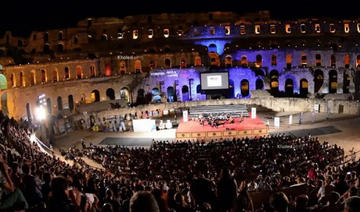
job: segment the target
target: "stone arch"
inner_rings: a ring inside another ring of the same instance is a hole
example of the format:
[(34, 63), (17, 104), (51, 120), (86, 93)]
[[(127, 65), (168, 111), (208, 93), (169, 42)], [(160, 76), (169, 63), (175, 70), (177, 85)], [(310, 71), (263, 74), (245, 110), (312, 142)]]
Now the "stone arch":
[(210, 63), (211, 66), (220, 66), (220, 62), (219, 55), (215, 52), (211, 52), (207, 55), (209, 55)]
[(194, 61), (194, 66), (202, 66), (202, 61), (200, 56), (195, 56)]
[(91, 78), (96, 77), (96, 70), (94, 65), (91, 65), (90, 68), (90, 76)]
[(337, 71), (335, 70), (330, 70), (329, 73), (329, 93), (336, 93), (337, 91)]
[(68, 103), (70, 111), (73, 111), (74, 107), (74, 104), (73, 95), (69, 95), (68, 98)]
[(36, 84), (36, 74), (35, 70), (32, 70), (30, 73), (30, 85), (32, 86)]
[(76, 69), (76, 73), (77, 79), (82, 79), (83, 77), (83, 71), (81, 66), (77, 66)]
[(128, 88), (124, 87), (121, 89), (120, 90), (120, 99), (123, 100), (124, 100), (129, 103), (130, 101), (130, 92)]
[(105, 76), (112, 76), (112, 72), (111, 65), (109, 64), (105, 64)]
[(106, 95), (108, 100), (115, 100), (115, 93), (114, 89), (110, 88), (109, 87), (106, 91)]
[(182, 99), (183, 103), (185, 101), (189, 101), (190, 99), (189, 91), (189, 87), (186, 85), (185, 84), (182, 88)]
[(2, 90), (7, 89), (8, 85), (7, 86), (7, 81), (6, 77), (2, 74), (0, 74), (0, 90)]
[(292, 79), (291, 78), (287, 78), (285, 81), (285, 95), (288, 96), (293, 96), (294, 92), (294, 83)]
[(169, 86), (167, 89), (167, 101), (170, 102), (174, 102), (175, 100), (174, 101), (175, 97), (175, 91), (173, 86)]
[(8, 115), (8, 111), (7, 100), (7, 92), (3, 92), (5, 93), (2, 93), (1, 98), (1, 111), (6, 115)]
[(260, 78), (258, 78), (255, 83), (256, 87), (256, 90), (263, 90), (264, 88), (264, 84), (262, 79)]
[(232, 65), (232, 56), (230, 55), (226, 55), (225, 60), (225, 66), (227, 67), (231, 67)]
[(276, 54), (272, 54), (271, 59), (271, 64), (272, 66), (276, 66), (277, 64), (277, 58)]
[(279, 72), (276, 70), (272, 70), (270, 73), (270, 83), (271, 93), (274, 95), (278, 94), (279, 90)]
[(59, 81), (59, 77), (58, 70), (55, 68), (53, 71), (53, 82), (58, 82)]
[(145, 91), (144, 89), (140, 89), (137, 91), (137, 95), (136, 104), (141, 105), (141, 104), (145, 104)]
[(57, 45), (57, 51), (60, 52), (64, 52), (64, 45), (60, 43), (58, 44)]
[(211, 52), (217, 53), (217, 48), (216, 44), (212, 43), (208, 46), (208, 51)]
[(300, 80), (300, 96), (305, 97), (306, 97), (308, 93), (308, 89), (309, 85), (307, 79), (304, 78)]
[(351, 79), (349, 74), (345, 71), (344, 70), (343, 77), (343, 93), (349, 93), (350, 91), (350, 85)]
[(249, 96), (250, 93), (249, 82), (247, 79), (243, 79), (240, 84), (241, 92), (242, 97), (246, 97)]
[(320, 89), (323, 85), (324, 79), (324, 75), (322, 70), (318, 69), (316, 71), (315, 69), (314, 76), (314, 93), (320, 92), (319, 91)]
[(16, 87), (16, 77), (14, 73), (11, 73), (10, 76), (10, 87)]
[(257, 67), (262, 67), (262, 57), (259, 53), (257, 56), (256, 54), (256, 58), (255, 65)]
[(69, 80), (70, 78), (70, 71), (68, 67), (65, 67), (64, 70), (64, 76), (65, 80)]
[(241, 58), (241, 67), (245, 68), (248, 67), (248, 63), (247, 56), (246, 55), (242, 55)]
[(99, 91), (95, 89), (95, 91), (94, 89), (91, 93), (91, 98), (92, 102), (100, 102), (100, 92)]
[(142, 67), (141, 60), (137, 59), (136, 61), (135, 59), (135, 65), (134, 63), (135, 68), (135, 72), (138, 73), (140, 73), (142, 71)]
[(25, 87), (26, 85), (25, 77), (24, 76), (24, 71), (23, 73), (21, 70), (19, 79), (20, 85), (21, 87)]
[(360, 55), (357, 55), (356, 62), (356, 67), (360, 67)]
[(165, 66), (165, 68), (171, 68), (171, 60), (168, 58), (166, 58), (164, 62)]
[(151, 94), (152, 94), (152, 98), (151, 101), (154, 102), (161, 102), (161, 99), (160, 92), (159, 88), (155, 87), (157, 88), (153, 88)]
[(47, 82), (46, 70), (45, 72), (44, 68), (42, 71), (41, 69), (41, 83), (43, 84)]
[(331, 54), (330, 59), (330, 66), (332, 67), (336, 67), (336, 58), (335, 54)]
[(63, 109), (62, 97), (60, 96), (58, 96), (57, 99), (57, 105), (58, 111), (62, 111)]
[(126, 72), (126, 62), (122, 60), (121, 62), (120, 60), (119, 66), (119, 70), (120, 74), (125, 74)]

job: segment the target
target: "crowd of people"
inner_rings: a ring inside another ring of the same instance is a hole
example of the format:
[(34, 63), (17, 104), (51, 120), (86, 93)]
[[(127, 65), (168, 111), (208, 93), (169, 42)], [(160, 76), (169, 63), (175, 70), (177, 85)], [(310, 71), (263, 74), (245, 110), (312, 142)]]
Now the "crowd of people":
[[(299, 138), (284, 135), (268, 136), (252, 139), (246, 138), (242, 139), (218, 140), (207, 143), (201, 142), (181, 142), (155, 141), (150, 148), (130, 148), (118, 146), (99, 146), (83, 144), (81, 149), (72, 148), (67, 154), (74, 164), (70, 165), (52, 153), (46, 153), (35, 143), (30, 141), (31, 128), (28, 123), (15, 121), (0, 113), (0, 211), (121, 211), (142, 212), (225, 211), (297, 211), (360, 211), (359, 182), (360, 162), (356, 161), (344, 164), (344, 150), (338, 146), (328, 144), (310, 136)], [(86, 156), (103, 165), (104, 169), (96, 169), (86, 164), (80, 157)]]

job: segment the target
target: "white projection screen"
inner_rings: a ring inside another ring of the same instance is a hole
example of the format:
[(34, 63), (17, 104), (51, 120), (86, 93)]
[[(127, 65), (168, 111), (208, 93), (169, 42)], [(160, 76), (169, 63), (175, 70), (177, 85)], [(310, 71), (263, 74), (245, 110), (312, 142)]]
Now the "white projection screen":
[(228, 72), (219, 72), (215, 73), (201, 73), (201, 89), (204, 90), (209, 90), (224, 89), (228, 89), (229, 87), (229, 77)]
[(133, 121), (132, 119), (133, 127), (134, 132), (149, 132), (156, 131), (156, 125), (155, 120), (149, 119), (134, 119)]

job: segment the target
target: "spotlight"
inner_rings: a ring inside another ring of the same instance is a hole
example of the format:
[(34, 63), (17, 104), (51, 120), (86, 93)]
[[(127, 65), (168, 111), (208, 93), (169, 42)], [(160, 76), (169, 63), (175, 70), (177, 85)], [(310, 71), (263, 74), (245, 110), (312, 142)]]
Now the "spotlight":
[(36, 108), (35, 113), (36, 118), (38, 121), (42, 121), (46, 119), (46, 111), (44, 107), (42, 106), (40, 106)]

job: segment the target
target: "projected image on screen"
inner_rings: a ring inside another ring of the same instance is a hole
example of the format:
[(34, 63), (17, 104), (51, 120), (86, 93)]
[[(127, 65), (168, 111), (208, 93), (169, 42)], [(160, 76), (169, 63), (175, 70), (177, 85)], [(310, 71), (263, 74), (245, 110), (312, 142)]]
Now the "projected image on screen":
[(228, 89), (229, 84), (228, 79), (228, 72), (219, 72), (215, 73), (201, 73), (201, 89), (204, 90), (209, 90), (224, 89)]

